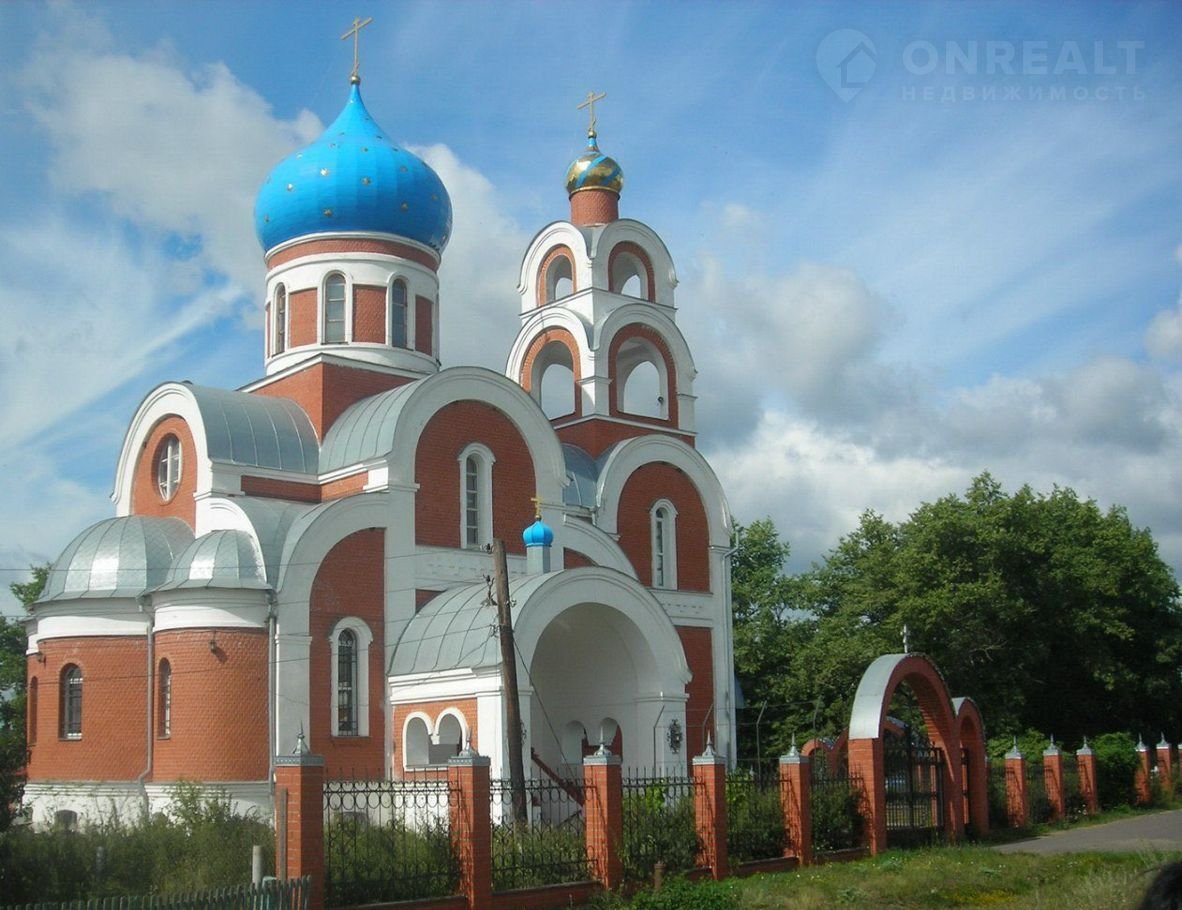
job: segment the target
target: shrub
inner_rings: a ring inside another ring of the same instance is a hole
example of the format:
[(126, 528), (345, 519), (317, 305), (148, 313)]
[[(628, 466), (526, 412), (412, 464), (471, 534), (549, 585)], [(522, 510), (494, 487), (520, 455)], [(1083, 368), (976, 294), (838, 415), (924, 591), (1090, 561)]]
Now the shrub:
[(458, 865), (453, 853), (447, 824), (442, 821), (413, 828), (399, 821), (384, 825), (372, 825), (366, 818), (343, 817), (333, 820), (326, 828), (326, 880), (331, 904), (339, 906), (443, 896), (455, 893), (458, 876)]
[(728, 776), (726, 791), (728, 826), (728, 853), (735, 862), (772, 858), (782, 856), (785, 843), (784, 819), (778, 786), (763, 786), (747, 772), (737, 771)]
[(1134, 804), (1134, 778), (1138, 763), (1135, 740), (1130, 735), (1123, 733), (1107, 733), (1097, 737), (1090, 744), (1096, 758), (1098, 794), (1101, 807), (1105, 809)]
[(813, 850), (817, 852), (828, 852), (857, 847), (862, 844), (863, 820), (861, 813), (861, 794), (856, 781), (839, 778), (829, 780), (814, 779), (810, 797), (812, 824)]
[(646, 881), (651, 877), (655, 863), (663, 861), (670, 872), (690, 870), (696, 866), (699, 845), (692, 795), (678, 796), (673, 787), (657, 781), (638, 791), (626, 790), (624, 800), (624, 828), (621, 855), (626, 879), (633, 881)]
[(693, 884), (679, 877), (671, 879), (660, 891), (645, 890), (637, 893), (630, 904), (632, 910), (738, 910), (739, 904), (732, 883), (708, 881)]

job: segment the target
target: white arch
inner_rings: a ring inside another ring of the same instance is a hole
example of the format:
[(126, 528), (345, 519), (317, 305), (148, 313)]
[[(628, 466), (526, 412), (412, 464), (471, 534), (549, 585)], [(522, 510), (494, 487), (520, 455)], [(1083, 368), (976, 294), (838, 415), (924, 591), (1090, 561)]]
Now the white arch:
[(676, 375), (677, 390), (679, 395), (692, 394), (693, 382), (698, 373), (689, 346), (679, 328), (667, 314), (645, 303), (636, 302), (623, 305), (616, 309), (595, 328), (592, 341), (593, 349), (607, 352), (616, 334), (629, 326), (638, 324), (650, 328), (664, 340), (669, 349)]
[(196, 479), (195, 497), (199, 499), (212, 489), (212, 463), (208, 456), (208, 442), (199, 406), (189, 386), (184, 383), (168, 382), (156, 387), (146, 395), (132, 419), (124, 438), (116, 468), (114, 489), (111, 496), (116, 508), (116, 515), (120, 517), (130, 515), (135, 472), (140, 452), (155, 425), (164, 418), (176, 416), (185, 422), (194, 442)]
[(570, 222), (560, 221), (545, 226), (536, 234), (528, 246), (519, 271), (518, 292), (521, 296), (523, 314), (537, 308), (539, 268), (545, 258), (555, 246), (566, 245), (573, 254), (574, 285), (580, 292), (592, 286), (592, 267), (587, 236)]
[(562, 546), (582, 553), (599, 566), (616, 570), (636, 580), (637, 576), (635, 568), (623, 552), (614, 538), (586, 520), (570, 514), (564, 514), (560, 540)]
[[(402, 755), (403, 769), (425, 766), (429, 760), (429, 746), (433, 732), (433, 722), (429, 715), (421, 711), (413, 711), (406, 716), (401, 731)], [(409, 732), (411, 724), (417, 720), (423, 725), (425, 738), (421, 745), (424, 751), (421, 762), (410, 763), (409, 748), (410, 741)]]
[(588, 322), (579, 314), (565, 307), (536, 309), (524, 323), (514, 341), (507, 358), (505, 375), (517, 383), (524, 367), (524, 362), (530, 348), (539, 335), (550, 329), (560, 328), (570, 333), (576, 345), (580, 375), (585, 379), (591, 376), (594, 370), (591, 347), (592, 329)]
[(673, 306), (673, 291), (678, 282), (672, 258), (666, 245), (654, 230), (642, 222), (632, 219), (619, 219), (609, 223), (593, 234), (590, 251), (593, 268), (594, 286), (606, 289), (610, 287), (609, 264), (612, 249), (622, 242), (630, 241), (645, 251), (653, 268), (654, 288), (654, 301), (665, 306)]
[(597, 485), (597, 524), (608, 534), (617, 534), (620, 502), (624, 486), (635, 471), (647, 464), (664, 462), (681, 469), (695, 486), (701, 498), (708, 524), (710, 546), (729, 548), (731, 533), (730, 515), (725, 495), (715, 474), (699, 452), (678, 439), (664, 435), (650, 434), (626, 440), (613, 448), (603, 466)]
[(462, 712), (454, 706), (448, 706), (439, 713), (432, 729), (432, 735), (435, 742), (439, 745), (439, 738), (445, 718), (451, 718), (455, 720), (460, 730), (460, 744), (461, 750), (469, 738), (469, 726)]
[(339, 674), (339, 638), (342, 631), (349, 630), (356, 636), (357, 648), (355, 656), (357, 673), (355, 704), (357, 726), (356, 735), (361, 738), (369, 735), (369, 709), (370, 705), (369, 680), (369, 651), (373, 641), (373, 635), (368, 623), (356, 616), (344, 616), (334, 624), (329, 634), (330, 648), (330, 690), (328, 694), (330, 707), (330, 728), (334, 736), (339, 734), (339, 705), (337, 694), (340, 681)]

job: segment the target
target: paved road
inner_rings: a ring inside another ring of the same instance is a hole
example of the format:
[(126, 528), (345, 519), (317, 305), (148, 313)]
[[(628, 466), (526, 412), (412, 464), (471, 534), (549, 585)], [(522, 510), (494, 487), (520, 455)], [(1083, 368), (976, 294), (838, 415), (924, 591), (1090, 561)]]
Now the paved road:
[(1007, 853), (1019, 852), (1044, 854), (1086, 852), (1130, 852), (1155, 851), (1182, 852), (1182, 809), (1167, 812), (1155, 813), (1092, 826), (1057, 832), (1036, 838), (999, 845), (993, 849)]

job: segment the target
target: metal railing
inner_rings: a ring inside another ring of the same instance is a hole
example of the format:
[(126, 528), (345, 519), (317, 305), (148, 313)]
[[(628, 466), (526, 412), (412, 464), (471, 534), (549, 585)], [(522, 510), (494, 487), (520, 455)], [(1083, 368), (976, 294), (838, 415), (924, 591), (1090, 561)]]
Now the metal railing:
[(310, 877), (305, 877), (280, 881), (272, 879), (259, 884), (213, 889), (181, 895), (113, 896), (58, 902), (40, 902), (5, 906), (1, 910), (308, 910), (310, 894)]
[(553, 884), (586, 881), (590, 876), (587, 858), (582, 784), (571, 781), (560, 782), (547, 779), (531, 779), (524, 782), (525, 821), (514, 820), (512, 788), (508, 780), (491, 780), (490, 785), (490, 807), (492, 822), (492, 871), (494, 892)]
[(372, 781), (336, 780), (324, 782), (326, 906), (333, 907), (452, 895), (458, 892), (459, 867), (450, 839), (449, 809), (452, 796), (446, 779), (436, 777)]
[(1027, 821), (1029, 825), (1048, 823), (1051, 819), (1051, 806), (1047, 793), (1044, 774), (1044, 767), (1042, 762), (1028, 761), (1025, 765), (1028, 807)]
[(694, 795), (697, 784), (692, 777), (676, 776), (632, 771), (623, 782), (623, 841), (621, 851), (625, 878), (631, 881), (648, 881), (657, 863), (662, 863), (668, 872), (686, 871), (696, 867), (700, 849), (695, 818)]
[(783, 857), (786, 844), (786, 835), (783, 809), (780, 798), (778, 766), (760, 765), (737, 770), (728, 775), (726, 786), (728, 855), (737, 862)]
[(864, 825), (862, 813), (863, 782), (859, 775), (850, 773), (846, 767), (832, 773), (825, 761), (821, 760), (811, 766), (810, 797), (811, 831), (814, 854), (824, 854), (862, 846)]

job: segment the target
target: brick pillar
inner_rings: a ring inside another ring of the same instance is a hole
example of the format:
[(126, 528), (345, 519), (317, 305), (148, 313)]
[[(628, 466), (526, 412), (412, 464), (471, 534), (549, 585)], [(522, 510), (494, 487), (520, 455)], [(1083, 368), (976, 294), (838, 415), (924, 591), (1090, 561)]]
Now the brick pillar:
[(1138, 764), (1135, 774), (1134, 785), (1137, 804), (1145, 806), (1152, 804), (1152, 792), (1150, 783), (1152, 774), (1150, 753), (1148, 748), (1139, 737), (1136, 749)]
[(781, 803), (784, 819), (786, 838), (785, 855), (795, 855), (801, 865), (810, 865), (813, 861), (810, 794), (811, 778), (810, 758), (802, 755), (794, 747), (779, 759), (779, 779)]
[(602, 745), (597, 752), (583, 759), (585, 792), (585, 831), (587, 855), (593, 877), (611, 892), (617, 889), (623, 884), (623, 866), (621, 852), (623, 837), (623, 800), (621, 758)]
[(490, 759), (466, 748), (449, 760), (447, 770), (449, 789), (449, 810), (453, 848), (459, 859), (461, 894), (466, 898), (468, 910), (486, 910), (492, 906), (492, 874), (490, 796)]
[(1027, 788), (1025, 758), (1019, 750), (1015, 739), (1014, 747), (1005, 754), (1007, 819), (1009, 826), (1015, 828), (1027, 827), (1029, 815), (1029, 802)]
[(309, 910), (323, 910), (325, 902), (324, 804), (323, 799), (324, 757), (308, 753), (302, 732), (294, 754), (277, 756), (275, 760), (276, 826), (276, 850), (277, 876), (282, 879), (311, 875), (311, 885)]
[(872, 855), (876, 855), (887, 850), (886, 800), (885, 773), (882, 738), (850, 740), (848, 744), (848, 760), (850, 773), (861, 777), (863, 788), (862, 810), (867, 834), (867, 844)]
[(1043, 773), (1046, 792), (1050, 807), (1051, 821), (1062, 821), (1066, 816), (1066, 803), (1063, 780), (1063, 758), (1061, 752), (1052, 739), (1050, 746), (1043, 753)]
[(1163, 733), (1156, 749), (1158, 776), (1159, 783), (1167, 798), (1172, 798), (1174, 790), (1174, 761), (1173, 750), (1169, 742), (1165, 738)]
[(1081, 796), (1085, 805), (1085, 811), (1089, 816), (1098, 814), (1099, 809), (1096, 758), (1085, 737), (1083, 747), (1076, 752), (1079, 783)]
[(725, 759), (714, 752), (712, 745), (708, 740), (705, 752), (693, 759), (694, 795), (696, 826), (701, 848), (699, 863), (710, 867), (713, 880), (719, 880), (729, 875), (729, 864), (727, 838), (726, 789), (726, 768)]

